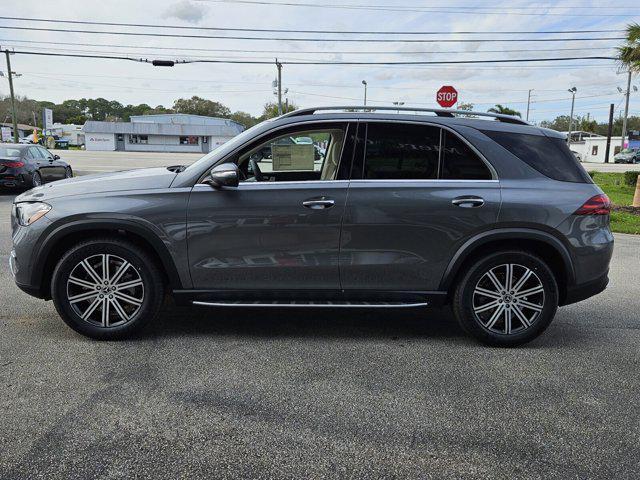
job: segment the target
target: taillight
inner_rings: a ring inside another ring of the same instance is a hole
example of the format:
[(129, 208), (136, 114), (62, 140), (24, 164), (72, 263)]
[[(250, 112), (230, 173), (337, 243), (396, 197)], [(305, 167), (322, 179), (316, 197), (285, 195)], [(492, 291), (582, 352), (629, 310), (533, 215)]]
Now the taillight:
[(574, 214), (577, 215), (606, 215), (610, 214), (611, 206), (611, 202), (607, 195), (603, 194), (599, 194), (592, 197), (583, 204)]
[(10, 161), (6, 162), (2, 162), (2, 166), (3, 165), (9, 168), (19, 168), (24, 167), (24, 163), (19, 161), (14, 161), (16, 162)]

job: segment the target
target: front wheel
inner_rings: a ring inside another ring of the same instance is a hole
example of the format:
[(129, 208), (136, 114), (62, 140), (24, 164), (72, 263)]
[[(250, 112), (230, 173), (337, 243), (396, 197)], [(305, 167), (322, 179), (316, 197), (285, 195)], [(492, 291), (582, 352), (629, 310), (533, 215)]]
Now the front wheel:
[(456, 288), (453, 301), (454, 312), (463, 329), (485, 344), (500, 346), (516, 346), (529, 342), (538, 336), (548, 327), (555, 315), (558, 304), (558, 286), (553, 272), (541, 258), (524, 251), (502, 251), (485, 256), (469, 267), (460, 280)]
[(76, 331), (91, 338), (104, 340), (115, 339), (126, 337), (157, 316), (164, 297), (164, 287), (161, 274), (153, 259), (143, 250), (135, 245), (120, 239), (112, 238), (90, 240), (79, 244), (69, 250), (59, 262), (54, 271), (51, 287), (51, 292), (55, 307), (66, 324)]
[(66, 167), (65, 170), (65, 176), (64, 178), (68, 179), (73, 177), (73, 173), (71, 167)]

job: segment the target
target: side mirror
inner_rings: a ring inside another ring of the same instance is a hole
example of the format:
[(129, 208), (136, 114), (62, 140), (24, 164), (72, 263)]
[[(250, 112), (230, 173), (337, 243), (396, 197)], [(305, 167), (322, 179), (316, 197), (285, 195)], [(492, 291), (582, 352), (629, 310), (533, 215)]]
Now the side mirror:
[(211, 168), (210, 175), (210, 179), (207, 179), (206, 183), (217, 189), (226, 188), (234, 188), (239, 186), (239, 177), (238, 168), (235, 163), (225, 163)]
[(56, 154), (54, 154), (53, 157), (54, 160), (59, 160), (60, 158), (60, 156)]

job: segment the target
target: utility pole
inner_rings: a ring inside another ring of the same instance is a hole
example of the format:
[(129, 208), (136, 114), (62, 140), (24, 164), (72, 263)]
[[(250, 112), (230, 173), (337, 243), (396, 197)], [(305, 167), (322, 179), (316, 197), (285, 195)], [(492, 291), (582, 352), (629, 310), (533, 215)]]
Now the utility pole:
[(534, 89), (529, 89), (528, 92), (527, 108), (526, 113), (526, 120), (528, 123), (529, 119), (530, 108), (531, 98), (531, 94), (533, 90)]
[(282, 64), (276, 59), (277, 72), (278, 102), (278, 114), (279, 116), (283, 114), (282, 97), (282, 76), (281, 78)]
[(573, 87), (567, 91), (573, 94), (572, 95), (572, 100), (570, 117), (569, 130), (567, 138), (567, 143), (570, 144), (571, 140), (573, 124), (574, 109), (575, 99), (575, 95), (577, 91), (577, 87)]
[(622, 130), (621, 145), (621, 149), (625, 149), (624, 148), (625, 137), (627, 132), (627, 126), (629, 106), (630, 97), (631, 89), (631, 80), (632, 74), (631, 69), (629, 69), (628, 76), (627, 86), (625, 94), (626, 96), (625, 103), (625, 107), (623, 121)]
[(364, 106), (368, 105), (367, 104), (367, 84), (366, 80), (362, 80), (362, 84), (364, 85)]
[(612, 135), (613, 127), (614, 108), (615, 108), (614, 104), (610, 104), (609, 117), (609, 122), (608, 126), (607, 139), (605, 153), (605, 158), (604, 162), (609, 164), (609, 159), (611, 139)]
[(15, 102), (15, 97), (13, 85), (13, 80), (10, 59), (10, 53), (7, 48), (5, 51), (6, 56), (6, 60), (8, 75), (8, 79), (10, 91), (11, 103), (13, 130), (14, 143), (19, 143), (19, 138), (17, 126), (17, 118)]

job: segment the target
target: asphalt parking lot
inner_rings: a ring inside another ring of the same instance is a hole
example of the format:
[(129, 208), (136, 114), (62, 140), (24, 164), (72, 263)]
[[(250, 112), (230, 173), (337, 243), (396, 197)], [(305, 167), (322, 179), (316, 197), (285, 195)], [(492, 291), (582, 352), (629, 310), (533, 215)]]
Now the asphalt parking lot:
[(555, 321), (542, 337), (520, 349), (493, 349), (480, 346), (463, 335), (447, 310), (383, 312), (212, 310), (178, 308), (168, 304), (160, 320), (131, 341), (99, 343), (77, 335), (62, 323), (51, 304), (26, 296), (13, 285), (7, 263), (11, 242), (9, 215), (13, 194), (0, 194), (0, 479), (45, 478), (83, 479), (92, 478), (508, 478), (639, 478), (640, 466), (640, 237), (617, 235), (609, 290), (593, 299), (560, 310)]

